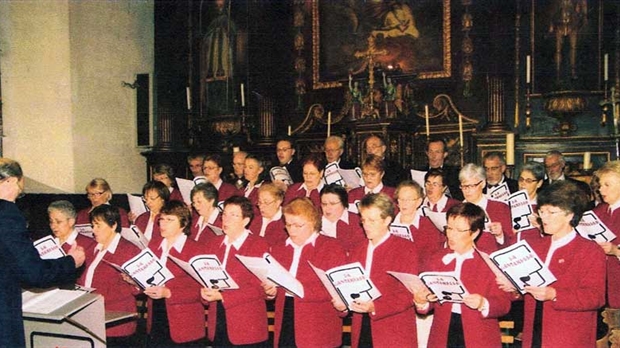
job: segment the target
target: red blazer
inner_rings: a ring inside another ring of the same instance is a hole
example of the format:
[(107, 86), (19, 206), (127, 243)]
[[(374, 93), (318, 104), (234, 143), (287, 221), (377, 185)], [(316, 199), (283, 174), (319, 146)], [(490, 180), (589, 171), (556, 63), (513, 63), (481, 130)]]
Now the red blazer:
[[(610, 255), (606, 255), (607, 263), (607, 302), (609, 307), (614, 308), (620, 308), (620, 261), (617, 257)], [(620, 237), (620, 209), (616, 209), (611, 215), (607, 212), (609, 205), (606, 203), (601, 203), (593, 209), (597, 216), (611, 229), (613, 233)], [(618, 238), (611, 243), (619, 243)]]
[[(84, 248), (84, 250), (88, 250), (92, 248), (97, 244), (95, 240), (78, 233), (76, 238), (75, 241), (80, 246)], [(65, 253), (68, 253), (72, 246), (72, 245), (65, 242), (61, 246), (61, 247)], [(86, 260), (89, 261), (90, 259), (87, 254)], [(83, 263), (87, 266), (88, 265), (86, 261)]]
[(427, 261), (435, 253), (444, 248), (446, 240), (446, 236), (442, 232), (438, 230), (428, 217), (422, 216), (420, 218), (419, 229), (412, 225), (409, 226), (419, 257), (420, 264)]
[(169, 200), (175, 200), (183, 202), (185, 202), (182, 195), (180, 191), (176, 186), (171, 193), (170, 191), (170, 195)]
[(221, 202), (235, 195), (243, 195), (243, 192), (238, 190), (235, 186), (229, 183), (223, 182), (218, 190), (218, 201)]
[[(222, 293), (229, 339), (234, 345), (244, 345), (262, 342), (268, 340), (268, 331), (266, 311), (265, 294), (259, 278), (255, 277), (234, 255), (262, 257), (264, 253), (268, 252), (269, 246), (265, 240), (250, 233), (239, 250), (231, 247), (227, 260), (226, 270), (239, 286), (239, 289), (226, 291)], [(204, 254), (216, 254), (223, 263), (226, 247), (223, 241), (225, 236), (218, 236), (206, 242)], [(216, 305), (204, 302), (209, 307), (208, 322), (208, 337), (212, 342), (215, 336), (218, 312)]]
[[(212, 231), (210, 227), (205, 226), (199, 235), (199, 228), (198, 223), (199, 215), (195, 211), (192, 215), (192, 224), (190, 230), (190, 238), (202, 244), (206, 243), (207, 240), (213, 238), (217, 235)], [(214, 226), (222, 228), (222, 219), (221, 214), (219, 214), (213, 224)], [(196, 236), (199, 236), (198, 240), (196, 240)]]
[[(104, 297), (105, 311), (111, 311), (136, 312), (136, 300), (133, 294), (132, 286), (122, 279), (121, 273), (106, 263), (102, 260), (97, 266), (93, 275), (92, 287), (96, 289), (95, 292), (100, 294)], [(131, 258), (138, 254), (141, 251), (135, 246), (121, 237), (114, 253), (107, 252), (103, 259), (118, 265), (121, 265)], [(106, 336), (111, 337), (128, 336), (132, 334), (136, 331), (136, 321), (132, 320), (123, 324), (113, 326), (106, 329)], [(95, 250), (97, 243), (93, 243), (90, 248), (84, 249), (89, 259), (93, 260), (97, 254)], [(85, 284), (87, 268), (78, 279), (77, 283), (83, 285)]]
[[(89, 213), (93, 208), (92, 206), (81, 210), (77, 213), (76, 220), (76, 224), (90, 224), (90, 220)], [(129, 227), (130, 223), (128, 217), (127, 211), (122, 208), (118, 207), (117, 207), (119, 211), (121, 218), (121, 226), (124, 227)]]
[[(478, 310), (470, 308), (463, 304), (461, 306), (461, 316), (465, 343), (466, 347), (501, 347), (501, 334), (497, 318), (509, 313), (511, 302), (509, 294), (500, 290), (495, 281), (495, 276), (479, 254), (474, 251), (472, 259), (468, 259), (463, 262), (460, 279), (470, 294), (479, 294), (486, 298), (489, 303), (489, 312), (486, 318)], [(437, 302), (430, 305), (435, 312), (428, 343), (428, 347), (445, 347), (447, 343), (452, 307), (452, 303), (447, 302), (442, 305)], [(446, 272), (455, 270), (456, 261), (454, 260), (446, 265), (442, 261), (443, 256), (452, 252), (452, 250), (446, 249), (432, 255), (425, 270)]]
[(348, 212), (349, 225), (342, 220), (338, 220), (336, 228), (336, 239), (341, 245), (344, 249), (347, 254), (359, 244), (367, 242), (367, 239), (364, 231), (362, 227), (359, 214)]
[[(418, 265), (418, 257), (413, 243), (402, 238), (390, 235), (387, 240), (374, 250), (373, 261), (370, 275), (371, 279), (382, 295), (374, 302), (375, 308), (375, 314), (370, 314), (372, 333), (373, 347), (417, 347), (416, 320), (412, 299), (413, 295), (395, 278), (385, 272), (394, 271), (415, 274), (419, 274)], [(358, 347), (362, 322), (362, 314), (353, 312), (351, 335), (351, 343), (353, 348)], [(360, 262), (364, 267), (366, 260), (368, 243), (360, 243), (349, 255), (348, 262)]]
[[(308, 263), (309, 260), (316, 267), (326, 270), (341, 265), (345, 263), (345, 252), (337, 241), (329, 237), (319, 235), (315, 241), (315, 245), (309, 244), (303, 248), (296, 277), (304, 286), (304, 299), (294, 296), (294, 323), (295, 341), (297, 347), (337, 347), (341, 346), (342, 330), (342, 323), (341, 314), (332, 306), (331, 297)], [(285, 290), (279, 286), (275, 302), (274, 347), (278, 348), (281, 332), (285, 299)], [(294, 249), (290, 246), (286, 246), (284, 241), (272, 247), (272, 254), (288, 271), (293, 260)]]
[[(595, 243), (577, 235), (574, 240), (554, 252), (549, 267), (558, 280), (549, 286), (554, 288), (557, 294), (556, 301), (545, 301), (543, 306), (542, 345), (546, 347), (594, 347), (596, 339), (597, 311), (605, 302), (605, 256), (601, 248)], [(536, 299), (526, 294), (524, 308), (523, 347), (531, 347)], [(529, 243), (539, 257), (544, 261), (548, 252), (552, 238), (543, 238), (537, 243)]]
[[(307, 193), (306, 189), (300, 188), (304, 183), (296, 183), (290, 186), (289, 186), (285, 194), (283, 206), (287, 204), (295, 198), (302, 197), (306, 197), (306, 193)], [(320, 192), (316, 189), (315, 189), (310, 192), (310, 196), (308, 197), (317, 208), (321, 208), (320, 196)]]
[(504, 235), (504, 243), (500, 245), (491, 233), (487, 232), (480, 233), (480, 234), (476, 241), (476, 247), (480, 250), (488, 254), (511, 244), (515, 234), (512, 231), (512, 221), (510, 209), (506, 203), (496, 200), (488, 199), (486, 210), (485, 210), (490, 222), (499, 222), (501, 223)]
[[(201, 301), (200, 292), (200, 285), (180, 267), (175, 264), (172, 260), (167, 260), (166, 267), (171, 271), (175, 278), (165, 283), (165, 287), (170, 289), (172, 297), (165, 299), (167, 316), (170, 329), (170, 336), (174, 342), (179, 343), (189, 342), (197, 340), (205, 336), (205, 318), (204, 307)], [(188, 238), (185, 243), (183, 250), (179, 253), (173, 247), (170, 251), (170, 255), (186, 261), (199, 254), (204, 254), (201, 245)], [(151, 332), (153, 312), (153, 300), (148, 296), (147, 332)], [(154, 239), (149, 242), (149, 247), (157, 257), (161, 257), (162, 250), (159, 247), (161, 241)]]
[[(349, 199), (349, 204), (353, 204), (357, 201), (359, 201), (366, 195), (364, 187), (359, 187), (350, 191), (348, 195)], [(383, 189), (379, 192), (387, 194), (393, 201), (393, 199), (395, 192), (395, 188), (388, 186), (387, 187), (384, 183)]]
[[(142, 233), (145, 233), (149, 220), (151, 212), (147, 211), (136, 218), (134, 225), (138, 227)], [(157, 240), (157, 243), (151, 243), (157, 247), (159, 246), (159, 242), (161, 242), (161, 235), (159, 226), (159, 222), (160, 214), (157, 214), (154, 219), (153, 230), (151, 240)]]
[[(288, 238), (288, 234), (286, 231), (285, 224), (283, 219), (277, 219), (279, 220), (272, 221), (268, 224), (265, 230), (264, 238), (270, 246), (272, 246), (284, 242)], [(253, 218), (248, 229), (256, 236), (260, 236), (260, 232), (262, 227), (263, 220), (260, 214)]]

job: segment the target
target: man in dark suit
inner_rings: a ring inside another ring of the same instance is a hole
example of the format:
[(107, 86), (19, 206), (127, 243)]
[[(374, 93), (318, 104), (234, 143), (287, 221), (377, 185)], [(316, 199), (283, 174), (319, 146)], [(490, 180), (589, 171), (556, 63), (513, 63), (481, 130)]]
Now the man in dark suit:
[(337, 163), (340, 169), (353, 169), (357, 166), (355, 164), (346, 160), (342, 158), (344, 151), (344, 139), (339, 136), (331, 136), (325, 139), (324, 148), (326, 159), (327, 166), (333, 163)]
[(380, 137), (376, 135), (371, 135), (364, 141), (366, 154), (373, 154), (384, 160), (384, 170), (385, 168), (383, 179), (384, 184), (390, 187), (396, 187), (403, 180), (408, 178), (404, 169), (400, 164), (385, 157), (387, 149), (385, 141)]
[(296, 151), (295, 148), (295, 141), (290, 137), (283, 137), (277, 141), (276, 146), (276, 153), (278, 161), (277, 166), (285, 167), (290, 175), (292, 180), (294, 183), (303, 182), (303, 173), (301, 165), (294, 157)]
[(446, 195), (460, 201), (464, 199), (460, 186), (459, 176), (460, 168), (455, 166), (446, 165), (444, 162), (448, 155), (447, 145), (444, 139), (440, 138), (432, 138), (427, 144), (425, 152), (428, 158), (428, 166), (419, 168), (417, 170), (426, 171), (430, 169), (441, 169), (445, 174), (446, 181), (445, 183), (448, 188)]
[(556, 150), (551, 150), (545, 156), (544, 163), (546, 171), (547, 177), (543, 183), (542, 189), (543, 188), (552, 183), (557, 181), (566, 180), (575, 183), (580, 190), (584, 193), (590, 203), (587, 209), (592, 209), (594, 205), (592, 192), (589, 185), (584, 182), (568, 177), (565, 175), (564, 171), (566, 163), (562, 153)]
[(52, 260), (42, 260), (28, 237), (25, 219), (15, 204), (15, 200), (23, 193), (24, 177), (19, 163), (6, 158), (0, 158), (0, 266), (0, 309), (0, 347), (25, 347), (25, 338), (22, 315), (22, 302), (21, 289), (22, 285), (43, 288), (75, 281), (77, 275), (76, 271), (84, 262), (85, 258), (84, 249), (76, 244), (70, 250), (67, 256)]
[(506, 164), (503, 156), (498, 152), (488, 152), (483, 159), (483, 166), (486, 173), (487, 180), (487, 184), (484, 190), (485, 195), (494, 188), (505, 183), (506, 183), (511, 194), (518, 191), (518, 183), (516, 180), (506, 177), (505, 173), (506, 169)]

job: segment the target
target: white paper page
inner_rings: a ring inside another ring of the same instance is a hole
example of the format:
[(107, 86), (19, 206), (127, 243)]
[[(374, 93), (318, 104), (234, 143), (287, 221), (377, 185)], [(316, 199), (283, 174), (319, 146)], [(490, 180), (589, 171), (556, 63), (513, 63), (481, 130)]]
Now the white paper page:
[(263, 282), (269, 280), (286, 289), (301, 298), (303, 298), (304, 294), (303, 285), (286, 269), (269, 254), (265, 253), (262, 257), (251, 257), (239, 255), (235, 255), (245, 266)]
[(507, 201), (510, 196), (510, 192), (506, 182), (505, 182), (500, 185), (494, 188), (489, 192), (487, 192), (487, 196), (496, 200), (503, 201)]
[(524, 239), (514, 244), (494, 252), (489, 255), (498, 268), (507, 275), (515, 286), (521, 293), (525, 293), (524, 287), (528, 285), (533, 286), (541, 287), (549, 285), (556, 281), (555, 277), (544, 263)]
[(396, 224), (391, 224), (390, 227), (390, 232), (391, 234), (405, 239), (413, 242), (413, 237), (410, 230), (408, 226)]
[(404, 273), (400, 272), (388, 271), (386, 272), (391, 275), (401, 282), (411, 293), (418, 292), (428, 288), (426, 286), (418, 276), (414, 274)]
[(195, 182), (193, 180), (189, 180), (176, 177), (178, 178), (175, 178), (177, 185), (178, 188), (183, 198), (183, 200), (186, 204), (190, 205), (191, 203), (191, 191), (194, 187), (195, 186)]
[(66, 256), (65, 252), (62, 249), (56, 242), (53, 236), (49, 235), (37, 240), (33, 244), (37, 250), (41, 259), (47, 260), (52, 259), (57, 259)]
[(414, 170), (413, 169), (410, 171), (412, 180), (417, 183), (422, 187), (424, 194), (426, 194), (425, 189), (425, 176), (427, 173), (427, 171), (424, 171)]
[(309, 261), (308, 262), (311, 268), (315, 273), (332, 298), (333, 299), (342, 301), (336, 289), (332, 283), (331, 283), (324, 270), (321, 269), (316, 267)]
[(238, 289), (239, 287), (222, 266), (216, 255), (198, 255), (193, 257), (187, 262), (172, 256), (168, 257), (178, 265), (204, 287), (221, 290)]
[(332, 162), (325, 167), (324, 172), (324, 181), (326, 185), (333, 184), (338, 184), (336, 185), (344, 186), (344, 181), (342, 177), (339, 173), (338, 171), (339, 167), (337, 163), (336, 162)]
[(448, 302), (459, 303), (463, 303), (463, 297), (468, 294), (468, 292), (460, 280), (455, 276), (453, 272), (422, 272), (419, 276), (424, 283), (437, 297), (440, 303)]
[(166, 268), (150, 249), (146, 248), (137, 255), (126, 262), (122, 265), (122, 269), (143, 289), (154, 286), (160, 286), (164, 284), (168, 281), (174, 278), (174, 276), (167, 267)]
[(212, 224), (207, 224), (207, 228), (208, 227), (212, 230), (215, 235), (220, 236), (224, 234), (224, 233), (223, 229)]
[(74, 230), (78, 233), (89, 238), (94, 239), (94, 234), (92, 225), (89, 223), (85, 224), (77, 224), (74, 226)]
[(149, 241), (139, 229), (136, 225), (132, 225), (128, 228), (124, 227), (121, 230), (121, 236), (128, 241), (133, 244), (141, 250), (147, 248)]
[(599, 218), (594, 212), (590, 210), (585, 212), (582, 217), (577, 227), (575, 227), (576, 231), (583, 237), (594, 241), (598, 243), (610, 242), (616, 238), (616, 236)]
[(270, 169), (270, 176), (272, 181), (281, 181), (285, 183), (289, 186), (293, 184), (293, 181), (286, 167), (277, 166)]
[(353, 169), (338, 169), (338, 172), (342, 178), (347, 188), (352, 189), (360, 187), (364, 185), (364, 182), (362, 177), (362, 173), (360, 168)]
[(369, 277), (366, 276), (364, 269), (359, 262), (349, 264), (326, 270), (326, 274), (329, 280), (335, 287), (341, 299), (347, 306), (350, 310), (354, 301), (365, 302), (375, 300), (381, 296), (381, 294)]
[(69, 290), (55, 289), (39, 293), (28, 291), (22, 292), (22, 301), (23, 299), (22, 310), (25, 312), (33, 313), (48, 314), (56, 310), (78, 298), (86, 294), (88, 292)]
[(447, 224), (446, 213), (444, 212), (434, 212), (427, 208), (429, 207), (422, 207), (423, 212), (424, 216), (427, 216), (431, 221), (436, 228), (441, 231), (444, 231), (444, 229)]
[(138, 216), (146, 212), (147, 212), (147, 208), (144, 202), (140, 196), (135, 196), (131, 194), (127, 194), (128, 202), (130, 207), (130, 211), (137, 216)]
[(532, 228), (532, 225), (529, 219), (530, 216), (533, 215), (533, 210), (531, 205), (529, 196), (526, 190), (521, 190), (516, 192), (509, 197), (508, 201), (511, 211), (511, 213), (513, 228), (518, 232)]

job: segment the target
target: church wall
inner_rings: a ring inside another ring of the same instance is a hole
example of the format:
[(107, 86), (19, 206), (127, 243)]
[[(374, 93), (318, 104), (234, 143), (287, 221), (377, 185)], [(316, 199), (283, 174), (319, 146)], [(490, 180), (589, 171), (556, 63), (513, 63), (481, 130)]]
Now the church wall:
[(121, 81), (132, 83), (137, 73), (153, 73), (153, 1), (140, 2), (64, 1), (34, 2), (1, 2), (0, 7), (0, 32), (4, 137), (3, 142), (3, 156), (17, 159), (22, 165), (27, 177), (27, 191), (34, 193), (82, 192), (88, 181), (97, 176), (107, 178), (115, 192), (139, 192), (144, 181), (144, 160), (136, 143), (136, 90), (121, 87)]

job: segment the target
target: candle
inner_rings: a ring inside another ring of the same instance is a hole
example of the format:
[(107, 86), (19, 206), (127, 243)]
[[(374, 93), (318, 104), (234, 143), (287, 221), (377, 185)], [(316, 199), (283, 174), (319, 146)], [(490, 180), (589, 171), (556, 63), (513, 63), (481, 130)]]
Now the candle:
[(527, 55), (526, 60), (526, 82), (528, 85), (531, 81), (531, 56), (529, 55)]
[(584, 152), (583, 159), (583, 168), (584, 170), (588, 170), (591, 169), (592, 164), (591, 161), (591, 152)]
[(245, 103), (244, 90), (244, 85), (242, 82), (240, 86), (241, 96), (241, 106), (244, 107), (245, 107)]
[(190, 87), (186, 87), (186, 91), (187, 109), (190, 110), (191, 110), (191, 92)]
[(460, 144), (461, 150), (464, 146), (464, 142), (463, 129), (463, 125), (462, 116), (463, 115), (459, 114), (459, 132)]
[(507, 133), (506, 136), (506, 164), (509, 165), (514, 165), (515, 163), (515, 137), (514, 133)]
[(236, 153), (240, 151), (240, 147), (233, 147), (233, 153)]
[(292, 129), (290, 125), (288, 125), (288, 130), (287, 135), (290, 136), (291, 136), (292, 132)]
[(428, 105), (425, 105), (425, 115), (426, 129), (426, 133), (427, 139), (430, 135), (429, 116), (429, 109)]
[(328, 112), (327, 129), (327, 137), (330, 137), (331, 129), (331, 112), (332, 111)]
[(608, 55), (607, 52), (604, 56), (604, 81), (608, 81)]

